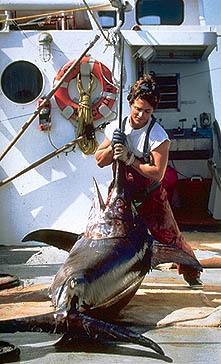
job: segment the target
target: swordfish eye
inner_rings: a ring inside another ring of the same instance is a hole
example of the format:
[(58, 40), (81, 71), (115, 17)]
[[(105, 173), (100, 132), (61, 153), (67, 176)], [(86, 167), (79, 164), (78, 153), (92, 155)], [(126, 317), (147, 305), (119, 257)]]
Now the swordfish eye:
[(116, 204), (117, 211), (122, 214), (124, 213), (125, 205), (123, 200), (121, 199), (117, 199)]
[(123, 209), (124, 205), (124, 201), (120, 198), (119, 197), (116, 201), (117, 208), (118, 207), (122, 207)]
[(75, 286), (75, 282), (76, 284), (75, 279), (71, 279), (70, 283), (70, 287), (73, 289)]

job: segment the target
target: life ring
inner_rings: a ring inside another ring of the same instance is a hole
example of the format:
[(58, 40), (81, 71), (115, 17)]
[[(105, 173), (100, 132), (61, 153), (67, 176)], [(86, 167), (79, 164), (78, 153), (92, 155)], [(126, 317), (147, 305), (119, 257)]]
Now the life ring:
[[(62, 84), (54, 94), (55, 99), (58, 106), (61, 110), (63, 115), (68, 119), (76, 119), (78, 115), (78, 111), (79, 105), (71, 99), (68, 90), (69, 83), (72, 79), (76, 78), (78, 73), (81, 73), (81, 70), (89, 69), (88, 76), (89, 76), (91, 71), (99, 81), (101, 86), (101, 92), (100, 97), (92, 106), (92, 112), (93, 120), (95, 121), (101, 118), (104, 118), (111, 114), (111, 110), (115, 103), (117, 95), (117, 89), (113, 84), (111, 71), (102, 63), (89, 57), (83, 57), (79, 63), (76, 66), (70, 73)], [(68, 69), (75, 61), (74, 59), (63, 66), (59, 71), (56, 76), (54, 80), (54, 86), (57, 84)]]

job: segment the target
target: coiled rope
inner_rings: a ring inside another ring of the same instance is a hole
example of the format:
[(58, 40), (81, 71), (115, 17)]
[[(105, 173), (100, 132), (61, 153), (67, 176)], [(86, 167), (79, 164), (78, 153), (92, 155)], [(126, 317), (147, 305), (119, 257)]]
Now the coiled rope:
[(79, 102), (78, 116), (78, 120), (77, 137), (84, 136), (84, 139), (78, 144), (83, 153), (87, 155), (94, 154), (98, 146), (98, 143), (95, 137), (93, 125), (93, 120), (91, 104), (91, 94), (93, 83), (94, 85), (95, 77), (91, 72), (91, 78), (86, 92), (83, 87), (79, 73), (77, 76), (77, 86), (80, 97)]

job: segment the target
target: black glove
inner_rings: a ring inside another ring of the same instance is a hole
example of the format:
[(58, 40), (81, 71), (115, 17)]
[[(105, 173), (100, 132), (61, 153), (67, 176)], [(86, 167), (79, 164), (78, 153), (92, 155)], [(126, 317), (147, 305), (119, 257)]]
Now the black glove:
[(112, 148), (113, 148), (115, 144), (121, 144), (125, 145), (126, 141), (126, 134), (122, 132), (121, 131), (119, 128), (116, 128), (113, 133), (113, 135), (111, 143)]

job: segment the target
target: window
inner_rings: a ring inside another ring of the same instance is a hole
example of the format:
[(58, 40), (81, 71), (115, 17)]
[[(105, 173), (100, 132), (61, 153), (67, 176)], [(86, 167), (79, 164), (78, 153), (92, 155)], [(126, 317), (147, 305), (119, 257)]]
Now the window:
[[(117, 12), (113, 10), (114, 11), (98, 11), (99, 20), (102, 27), (105, 28), (111, 28), (116, 26), (117, 24)], [(124, 23), (124, 13), (122, 12), (121, 11), (119, 17)]]
[(102, 27), (104, 28), (108, 28), (115, 27), (116, 25), (116, 11), (98, 11), (99, 20)]
[(16, 61), (7, 66), (3, 72), (1, 78), (1, 87), (3, 92), (7, 98), (16, 103), (23, 104), (28, 103), (36, 99), (40, 94), (43, 88), (43, 77), (39, 69), (32, 63), (25, 61)]
[(161, 98), (160, 102), (158, 106), (158, 109), (162, 110), (171, 109), (175, 109), (179, 111), (180, 110), (179, 93), (179, 85), (180, 75), (178, 74), (174, 74), (176, 75), (162, 76), (158, 75), (154, 75), (154, 77), (160, 88), (160, 92)]
[(151, 24), (155, 25), (159, 24), (164, 25), (178, 25), (182, 23), (184, 18), (184, 7), (183, 0), (138, 0), (136, 6), (136, 20), (139, 25), (147, 25)]

